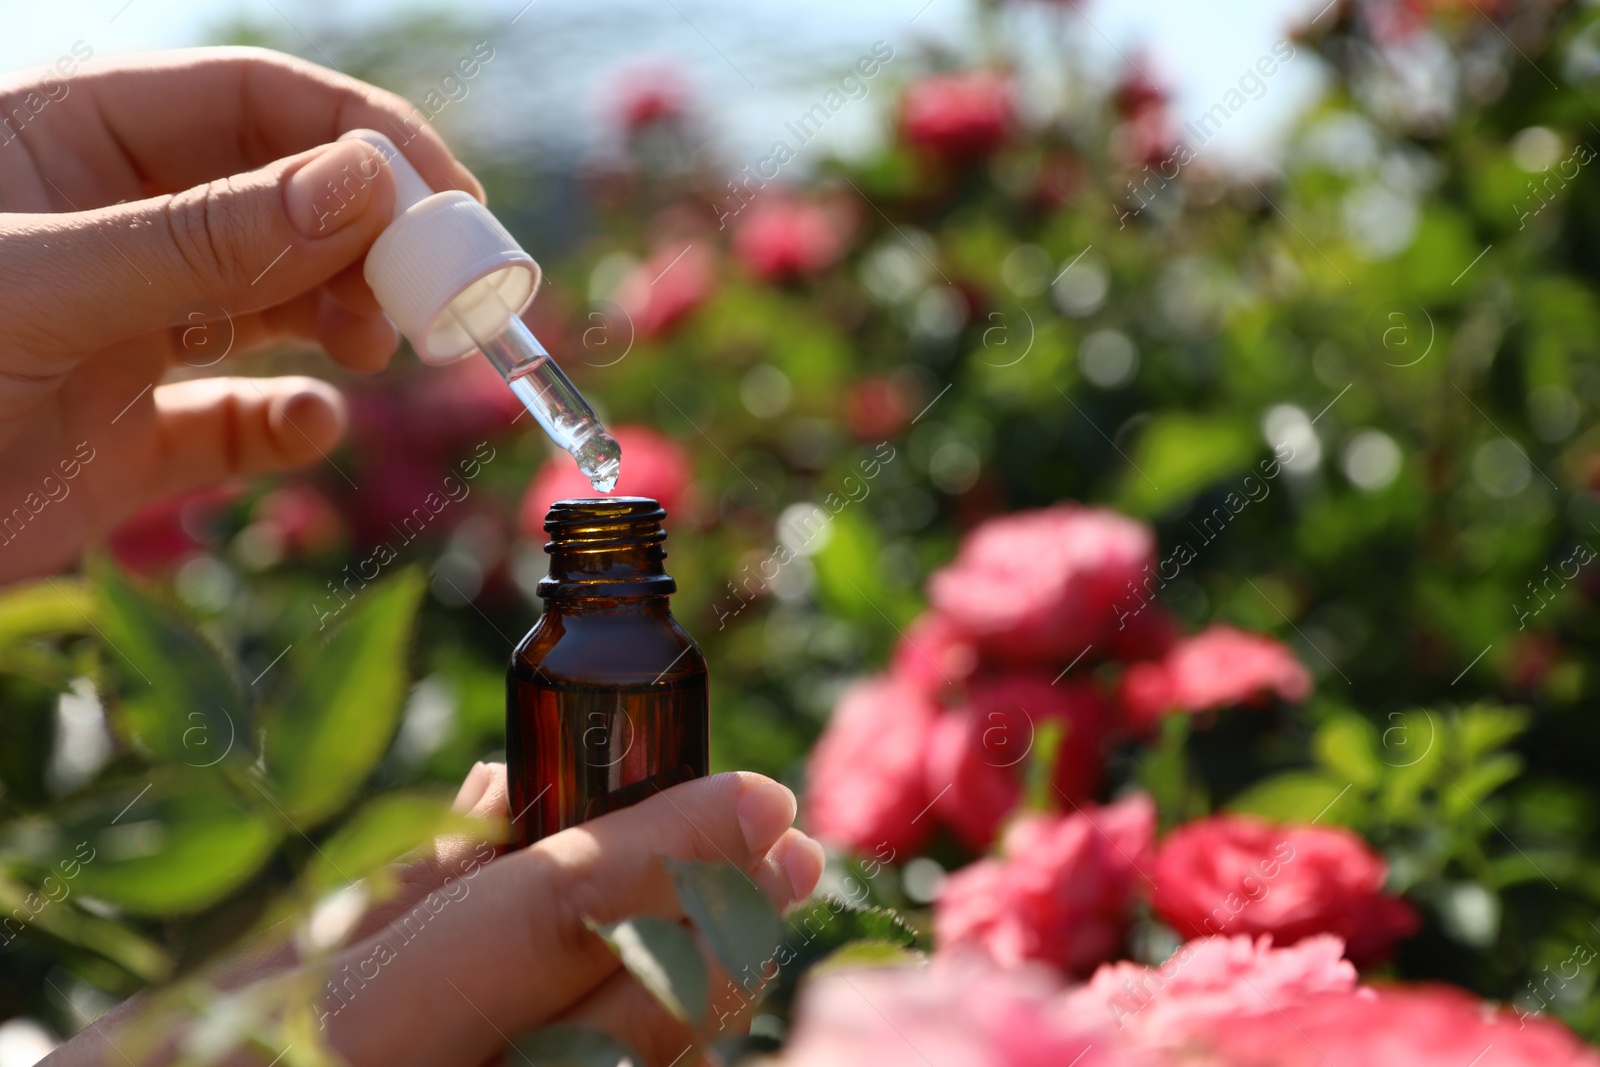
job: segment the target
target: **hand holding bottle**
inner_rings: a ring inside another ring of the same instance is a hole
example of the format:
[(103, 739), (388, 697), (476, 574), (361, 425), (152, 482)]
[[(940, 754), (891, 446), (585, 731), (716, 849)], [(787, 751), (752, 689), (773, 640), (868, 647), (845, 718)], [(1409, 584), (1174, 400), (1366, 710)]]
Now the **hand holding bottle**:
[[(793, 827), (795, 796), (775, 780), (738, 771), (698, 779), (494, 859), (471, 875), (470, 890), (442, 908), (412, 940), (403, 940), (392, 921), (410, 911), (456, 868), (445, 845), (438, 860), (401, 871), (402, 891), (365, 919), (339, 956), (310, 975), (311, 985), (328, 990), (322, 1003), (323, 1038), (354, 1067), (473, 1067), (494, 1061), (507, 1039), (548, 1023), (565, 1022), (602, 1028), (623, 1037), (654, 1067), (669, 1067), (690, 1043), (690, 1032), (661, 1008), (585, 925), (586, 917), (604, 923), (641, 913), (674, 919), (684, 918), (661, 858), (732, 863), (746, 871), (779, 908), (809, 896), (823, 871), (822, 847)], [(137, 996), (68, 1042), (49, 1062), (56, 1067), (118, 1062), (119, 1034), (150, 1020)], [(505, 765), (478, 764), (457, 797), (457, 808), (485, 818), (508, 818)], [(224, 965), (225, 983), (236, 988), (294, 965), (283, 958)], [(176, 1060), (176, 1042), (161, 1057), (141, 1063), (145, 1067)], [(187, 1024), (163, 1019), (159, 1024), (179, 1036)]]

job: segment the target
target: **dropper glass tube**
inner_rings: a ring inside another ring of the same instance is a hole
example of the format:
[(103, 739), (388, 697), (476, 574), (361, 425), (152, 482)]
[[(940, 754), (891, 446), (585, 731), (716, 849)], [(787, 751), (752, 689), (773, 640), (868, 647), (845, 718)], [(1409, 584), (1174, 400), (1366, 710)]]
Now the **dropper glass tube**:
[[(608, 494), (615, 486), (620, 473), (621, 450), (617, 442), (604, 430), (592, 408), (534, 335), (492, 287), (486, 286), (472, 314), (451, 314), (555, 443), (570, 453), (595, 490)], [(484, 316), (482, 303), (496, 303), (503, 316)], [(489, 319), (501, 319), (499, 329), (489, 332), (477, 325)]]

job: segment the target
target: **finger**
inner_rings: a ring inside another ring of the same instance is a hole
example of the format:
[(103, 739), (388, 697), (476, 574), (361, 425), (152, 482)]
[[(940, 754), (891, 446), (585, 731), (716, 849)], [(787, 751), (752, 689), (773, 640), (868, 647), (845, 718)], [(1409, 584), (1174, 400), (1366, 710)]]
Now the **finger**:
[(385, 366), (398, 346), (398, 331), (381, 311), (354, 311), (334, 301), (324, 287), (304, 292), (283, 303), (256, 313), (219, 316), (195, 311), (165, 332), (172, 363), (201, 369), (216, 366), (226, 358), (233, 358), (288, 341), (318, 345), (340, 364), (365, 373)]
[[(774, 781), (755, 774), (730, 773), (689, 782), (495, 860), (459, 886), (458, 901), (443, 907), (407, 941), (394, 928), (350, 949), (335, 963), (335, 975), (358, 974), (365, 984), (330, 986), (317, 1009), (336, 1047), (352, 1062), (479, 1062), (502, 1044), (501, 1034), (517, 1034), (564, 1011), (618, 970), (617, 960), (585, 923), (608, 923), (639, 913), (682, 918), (672, 882), (659, 857), (729, 863), (748, 873), (757, 869), (791, 825), (795, 808), (793, 794)], [(396, 1027), (396, 1018), (427, 1018), (426, 1027)]]
[[(650, 1064), (660, 1067), (675, 1063), (695, 1040), (695, 1031), (669, 1014), (629, 973), (619, 972), (560, 1017), (559, 1021), (597, 1028), (621, 1037)], [(821, 877), (825, 855), (821, 845), (793, 827), (776, 843), (751, 875), (773, 899), (799, 902), (809, 896)], [(709, 1000), (706, 1017), (698, 1021), (700, 1026), (715, 1027), (713, 1038), (741, 1033), (748, 1024), (748, 1014), (766, 981), (776, 974), (778, 946), (764, 963), (735, 977), (729, 975), (705, 949), (703, 939), (698, 938), (707, 961)]]
[(310, 377), (252, 378), (200, 378), (155, 389), (158, 458), (153, 468), (160, 472), (152, 498), (179, 494), (233, 478), (296, 468), (325, 457), (343, 435), (347, 417), (343, 398), (331, 384)]
[[(454, 157), (420, 110), (399, 96), (312, 63), (266, 49), (230, 47), (180, 50), (111, 60), (90, 60), (73, 80), (71, 92), (52, 107), (60, 109), (48, 136), (24, 137), (38, 172), (58, 175), (59, 194), (86, 208), (109, 202), (91, 200), (97, 189), (120, 188), (124, 199), (171, 193), (252, 169), (331, 141), (352, 129), (371, 128), (388, 134), (434, 190), (462, 189), (482, 200), (482, 186)], [(72, 203), (56, 203), (52, 210), (73, 209)]]
[(283, 303), (259, 312), (231, 315), (193, 310), (163, 332), (171, 364), (203, 369), (220, 365), (224, 359), (233, 358), (288, 341), (317, 344), (323, 293), (317, 288), (302, 293)]
[(458, 813), (465, 813), (471, 811), (488, 790), (491, 780), (491, 774), (487, 765), (479, 760), (470, 770), (452, 804), (452, 810)]
[(362, 141), (352, 140), (321, 147), (174, 195), (82, 212), (8, 216), (6, 241), (0, 243), (0, 277), (6, 277), (9, 298), (0, 310), (0, 326), (22, 341), (26, 371), (56, 373), (79, 356), (141, 333), (168, 328), (190, 304), (242, 314), (271, 308), (323, 283), (359, 259), (392, 217), (393, 178), (380, 153)]
[[(396, 886), (392, 895), (369, 909), (350, 936), (353, 943), (363, 941), (401, 915), (411, 911), (422, 898), (441, 887), (450, 878), (473, 878), (481, 867), (499, 852), (483, 838), (457, 834), (439, 838), (434, 842), (434, 855), (400, 866), (394, 873)], [(469, 772), (451, 806), (455, 812), (491, 823), (504, 824), (509, 814), (505, 763), (478, 762)]]
[(505, 820), (509, 818), (509, 808), (507, 770), (506, 764), (501, 761), (482, 764), (487, 774), (487, 785), (483, 792), (470, 807), (469, 813), (472, 817), (488, 820)]
[(358, 314), (374, 314), (382, 309), (364, 277), (364, 261), (351, 265), (332, 277), (324, 286), (325, 292), (341, 305)]
[(318, 336), (322, 346), (329, 356), (344, 367), (363, 373), (373, 373), (383, 369), (397, 350), (400, 336), (395, 324), (383, 313), (361, 315), (346, 309), (323, 293), (320, 300)]
[(825, 867), (825, 852), (821, 844), (799, 830), (790, 828), (768, 853), (752, 876), (772, 899), (792, 903), (800, 903), (809, 898), (819, 883)]
[[(627, 972), (619, 971), (568, 1012), (559, 1017), (556, 1022), (601, 1030), (620, 1038), (651, 1067), (681, 1066), (689, 1059), (682, 1054), (696, 1042), (695, 1030), (671, 1015)], [(713, 981), (709, 986), (714, 992), (722, 986), (722, 981)]]

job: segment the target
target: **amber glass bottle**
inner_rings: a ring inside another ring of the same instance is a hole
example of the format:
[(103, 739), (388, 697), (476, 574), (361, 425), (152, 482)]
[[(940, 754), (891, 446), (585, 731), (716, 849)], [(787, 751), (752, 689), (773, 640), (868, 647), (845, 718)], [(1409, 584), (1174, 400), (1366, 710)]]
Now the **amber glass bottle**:
[(707, 668), (699, 647), (672, 617), (667, 599), (677, 586), (663, 568), (666, 513), (655, 500), (635, 496), (555, 501), (547, 515), (549, 574), (538, 584), (546, 612), (512, 654), (507, 683), (507, 751), (510, 803), (518, 847), (708, 772), (708, 718)]

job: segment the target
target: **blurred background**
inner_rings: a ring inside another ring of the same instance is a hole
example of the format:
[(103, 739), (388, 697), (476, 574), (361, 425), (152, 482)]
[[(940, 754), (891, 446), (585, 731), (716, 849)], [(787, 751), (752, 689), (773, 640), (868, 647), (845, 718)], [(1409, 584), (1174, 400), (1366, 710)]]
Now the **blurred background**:
[[(1071, 3), (896, 0), (885, 4), (541, 1), (431, 4), (96, 0), (10, 12), (0, 66), (48, 64), (82, 41), (97, 55), (206, 43), (265, 44), (377, 83), (417, 103), (485, 183), (493, 209), (544, 266), (547, 282), (528, 319), (623, 443), (623, 491), (657, 496), (668, 507), (675, 613), (706, 649), (713, 679), (713, 764), (760, 770), (794, 783), (844, 684), (884, 665), (898, 636), (924, 610), (924, 581), (984, 519), (1068, 499), (1106, 505), (1153, 525), (1163, 555), (1185, 540), (1199, 550), (1158, 598), (1181, 630), (1221, 621), (1278, 636), (1317, 679), (1307, 715), (1225, 723), (1192, 743), (1199, 809), (1222, 805), (1305, 759), (1319, 723), (1361, 721), (1382, 764), (1405, 767), (1416, 708), (1509, 707), (1429, 789), (1473, 779), (1482, 826), (1386, 798), (1374, 763), (1370, 804), (1343, 817), (1381, 848), (1428, 919), (1398, 958), (1402, 975), (1447, 978), (1510, 1000), (1589, 938), (1600, 885), (1596, 829), (1597, 577), (1579, 548), (1600, 544), (1600, 300), (1600, 208), (1590, 146), (1600, 144), (1600, 25), (1588, 3), (1422, 0)], [(503, 747), (503, 668), (512, 645), (537, 619), (545, 504), (584, 489), (486, 367), (423, 368), (406, 352), (380, 377), (355, 380), (308, 353), (280, 352), (246, 364), (268, 374), (306, 367), (347, 387), (356, 416), (348, 445), (326, 465), (295, 478), (193, 496), (148, 510), (112, 538), (112, 558), (167, 587), (256, 678), (340, 601), (335, 586), (382, 542), (427, 576), (408, 692), (373, 789), (449, 784)], [(78, 645), (64, 638), (4, 664), (6, 817), (47, 820), (126, 757)], [(0, 1018), (0, 1067), (22, 1064), (141, 983), (138, 969), (59, 931), (0, 955)], [(397, 531), (422, 498), (469, 457), (482, 462), (469, 490), (412, 540)], [(1213, 540), (1198, 528), (1276, 448), (1284, 473)], [(1593, 1039), (1600, 1024), (1591, 967), (1539, 1002)], [(930, 849), (945, 868), (969, 859), (949, 842)], [(781, 543), (796, 557), (772, 576), (763, 567)]]

